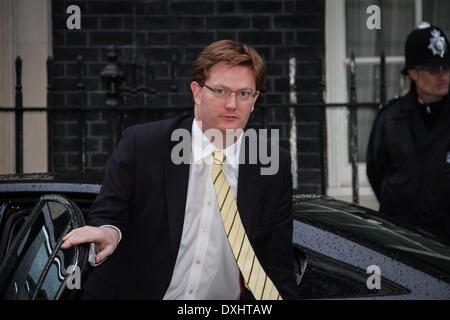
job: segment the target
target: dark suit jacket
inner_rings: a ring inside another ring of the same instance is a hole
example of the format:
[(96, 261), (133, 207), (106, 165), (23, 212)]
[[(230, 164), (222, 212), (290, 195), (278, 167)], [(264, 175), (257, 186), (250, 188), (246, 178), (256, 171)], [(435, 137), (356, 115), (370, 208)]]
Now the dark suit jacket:
[[(121, 231), (123, 237), (116, 250), (107, 260), (93, 270), (84, 284), (85, 298), (120, 299), (162, 299), (170, 283), (180, 244), (184, 219), (189, 171), (189, 164), (174, 164), (170, 157), (172, 149), (180, 141), (171, 141), (171, 133), (179, 127), (191, 131), (193, 116), (166, 120), (130, 127), (125, 130), (119, 145), (107, 162), (104, 182), (88, 217), (87, 224), (97, 226), (108, 224), (117, 226)], [(280, 166), (277, 174), (269, 176), (260, 175), (261, 164), (240, 164), (239, 170), (237, 202), (242, 221), (254, 250), (267, 274), (272, 279), (283, 298), (295, 298), (297, 293), (295, 285), (295, 277), (292, 270), (292, 191), (289, 154), (284, 150), (280, 150)], [(245, 289), (244, 296), (251, 297), (251, 293)]]

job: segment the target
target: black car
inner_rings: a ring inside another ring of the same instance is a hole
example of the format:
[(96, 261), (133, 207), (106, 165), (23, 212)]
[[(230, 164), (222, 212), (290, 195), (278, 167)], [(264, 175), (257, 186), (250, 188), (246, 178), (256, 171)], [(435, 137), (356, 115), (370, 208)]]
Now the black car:
[[(450, 299), (450, 246), (437, 241), (429, 236), (398, 227), (375, 211), (325, 196), (305, 195), (294, 195), (294, 228), (293, 241), (298, 288), (302, 298), (307, 299)], [(76, 176), (55, 174), (0, 175), (0, 298), (5, 299), (79, 299), (81, 281), (89, 271), (88, 254), (89, 248), (86, 244), (66, 250), (61, 250), (62, 237), (72, 229), (84, 225), (84, 219), (101, 186), (101, 177), (94, 174)]]
[[(101, 181), (95, 174), (87, 175), (83, 177), (70, 175), (27, 174), (19, 176), (11, 175), (0, 176), (0, 297), (4, 299), (42, 299), (46, 300), (65, 299), (77, 299), (80, 293), (79, 285), (82, 278), (88, 270), (88, 245), (77, 246), (64, 250), (60, 248), (62, 244), (62, 238), (71, 230), (85, 225), (84, 218), (97, 194), (102, 186), (94, 181)], [(76, 275), (80, 279), (72, 279)]]
[(306, 257), (299, 289), (303, 298), (324, 299), (340, 299), (344, 298), (363, 299), (450, 299), (450, 246), (434, 239), (429, 235), (421, 234), (396, 226), (380, 214), (372, 210), (349, 203), (323, 196), (315, 196), (295, 195), (294, 200), (294, 225), (293, 244), (304, 252)]

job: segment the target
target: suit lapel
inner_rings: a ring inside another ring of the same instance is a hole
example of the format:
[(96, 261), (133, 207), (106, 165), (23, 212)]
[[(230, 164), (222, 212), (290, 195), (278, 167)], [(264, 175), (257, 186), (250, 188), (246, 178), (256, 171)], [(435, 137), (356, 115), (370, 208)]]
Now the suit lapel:
[[(259, 199), (260, 195), (259, 181), (260, 175), (260, 164), (251, 164), (249, 160), (249, 147), (248, 145), (252, 139), (246, 139), (245, 135), (242, 141), (238, 180), (237, 203), (241, 219), (245, 227), (251, 225), (254, 211), (255, 213), (256, 204), (260, 203)], [(243, 155), (242, 152), (246, 152)]]
[[(175, 164), (171, 158), (171, 153), (174, 146), (181, 142), (181, 141), (169, 141), (169, 149), (166, 155), (165, 164), (165, 173), (166, 199), (168, 215), (171, 244), (171, 251), (174, 259), (176, 259), (181, 239), (184, 220), (188, 185), (190, 163)], [(182, 119), (178, 127), (173, 129), (187, 129), (191, 134), (193, 116)], [(188, 153), (187, 158), (190, 159), (191, 147), (191, 142), (185, 144), (190, 146), (187, 151)]]

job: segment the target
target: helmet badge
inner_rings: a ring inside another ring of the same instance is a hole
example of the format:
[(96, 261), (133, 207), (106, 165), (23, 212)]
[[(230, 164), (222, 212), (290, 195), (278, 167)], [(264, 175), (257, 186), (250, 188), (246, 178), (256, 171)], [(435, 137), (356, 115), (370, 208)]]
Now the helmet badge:
[(430, 39), (430, 43), (428, 47), (433, 53), (433, 55), (440, 55), (442, 59), (446, 51), (446, 45), (445, 38), (441, 36), (439, 31), (435, 29), (434, 28), (431, 32), (432, 37)]

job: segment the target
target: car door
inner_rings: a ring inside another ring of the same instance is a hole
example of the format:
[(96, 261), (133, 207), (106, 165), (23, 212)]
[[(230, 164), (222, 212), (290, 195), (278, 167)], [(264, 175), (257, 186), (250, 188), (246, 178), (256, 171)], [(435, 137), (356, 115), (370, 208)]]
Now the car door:
[(71, 200), (64, 196), (55, 194), (43, 195), (27, 217), (17, 235), (8, 249), (0, 267), (0, 299), (6, 299), (33, 300), (37, 299), (48, 300), (77, 298), (80, 290), (81, 277), (86, 267), (88, 249), (86, 245), (72, 247), (65, 250), (61, 250), (62, 239), (68, 232), (85, 224), (81, 210)]

